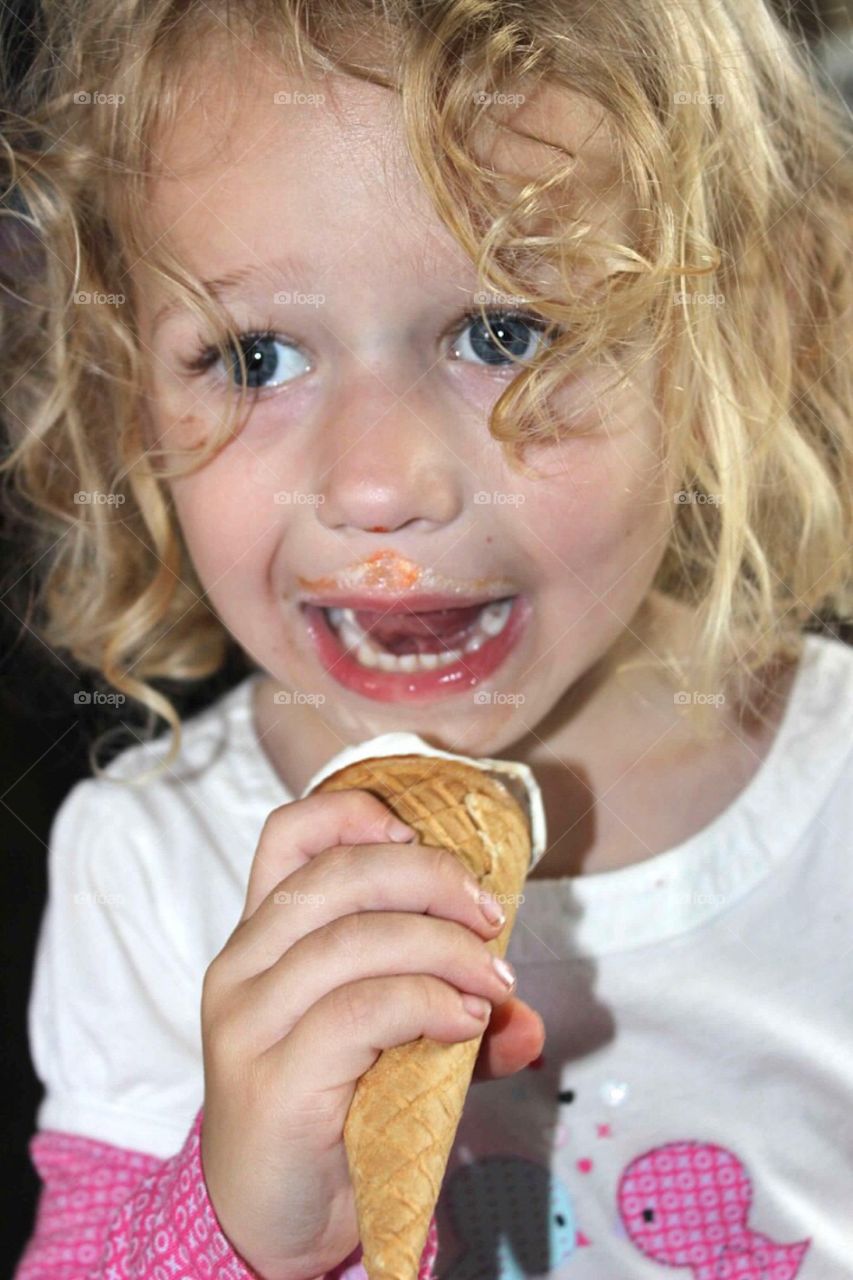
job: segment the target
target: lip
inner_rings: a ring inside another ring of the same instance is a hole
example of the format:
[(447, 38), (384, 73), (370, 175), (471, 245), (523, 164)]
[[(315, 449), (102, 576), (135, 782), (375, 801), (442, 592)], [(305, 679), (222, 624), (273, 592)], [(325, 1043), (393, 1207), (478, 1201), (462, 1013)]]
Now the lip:
[(404, 612), (420, 612), (458, 607), (470, 607), (505, 598), (514, 593), (505, 591), (503, 595), (487, 594), (467, 595), (452, 593), (419, 593), (414, 595), (407, 593), (405, 597), (394, 594), (382, 594), (333, 592), (303, 600), (301, 604), (329, 608), (334, 607), (394, 614)]
[[(378, 702), (401, 703), (425, 702), (472, 690), (498, 670), (517, 647), (533, 608), (526, 596), (515, 595), (507, 624), (498, 636), (489, 638), (478, 650), (443, 668), (415, 673), (391, 672), (361, 666), (347, 651), (329, 625), (321, 606), (313, 602), (302, 602), (300, 609), (316, 654), (326, 673), (344, 688)], [(334, 601), (329, 607), (376, 607), (375, 596), (372, 604), (350, 606), (348, 601), (365, 598), (348, 596), (346, 606)], [(409, 600), (388, 612), (412, 608), (414, 600)], [(460, 597), (453, 597), (452, 602), (458, 606)], [(382, 608), (388, 604), (388, 597), (384, 597)]]

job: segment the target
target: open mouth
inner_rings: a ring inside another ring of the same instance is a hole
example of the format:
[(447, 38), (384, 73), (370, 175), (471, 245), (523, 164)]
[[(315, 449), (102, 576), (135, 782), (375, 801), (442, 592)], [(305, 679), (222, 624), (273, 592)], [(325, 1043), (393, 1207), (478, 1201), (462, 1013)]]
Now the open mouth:
[(472, 688), (498, 668), (514, 646), (530, 610), (526, 598), (516, 595), (477, 604), (422, 611), (328, 607), (303, 603), (301, 607), (319, 657), (327, 672), (342, 684), (369, 697), (387, 701), (454, 691), (461, 687)]
[(476, 653), (488, 640), (499, 636), (509, 621), (513, 597), (478, 605), (429, 611), (421, 613), (407, 612), (394, 614), (342, 608), (325, 609), (328, 623), (344, 646), (361, 666), (408, 673), (432, 670), (458, 662), (467, 654)]

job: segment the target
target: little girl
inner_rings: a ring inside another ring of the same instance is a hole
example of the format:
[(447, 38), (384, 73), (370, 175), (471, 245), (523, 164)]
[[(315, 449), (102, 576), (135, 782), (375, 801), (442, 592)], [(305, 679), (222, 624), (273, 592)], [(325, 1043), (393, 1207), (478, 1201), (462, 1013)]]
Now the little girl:
[[(844, 115), (762, 0), (431, 0), (263, 0), (242, 4), (44, 0), (33, 61), (4, 121), (2, 404), (11, 444), (3, 465), (38, 593), (32, 626), (46, 645), (149, 714), (149, 733), (73, 789), (55, 817), (30, 1009), (31, 1052), (45, 1089), (30, 1150), (44, 1187), (16, 1280), (364, 1277), (342, 1130), (355, 1085), (383, 1049), (426, 1035), (449, 1044), (486, 1034), (419, 1268), (421, 1277), (748, 1280), (842, 1280), (853, 1256), (852, 654), (819, 619), (851, 617), (851, 204), (853, 177)], [(527, 880), (502, 974), (485, 946), (503, 927), (450, 853), (418, 845), (381, 802), (363, 790), (306, 797), (312, 777), (344, 747), (399, 729), (447, 752), (528, 763), (543, 791), (549, 841)], [(231, 645), (251, 674), (183, 726), (162, 682), (196, 682), (220, 671)]]

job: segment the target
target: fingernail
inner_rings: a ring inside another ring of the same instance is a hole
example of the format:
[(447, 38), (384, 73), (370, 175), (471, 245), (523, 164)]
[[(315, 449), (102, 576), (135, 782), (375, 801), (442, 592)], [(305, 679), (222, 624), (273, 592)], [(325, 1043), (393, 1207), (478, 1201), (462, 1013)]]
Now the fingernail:
[(490, 1002), (481, 997), (469, 994), (463, 994), (461, 998), (463, 1006), (467, 1012), (477, 1019), (482, 1021), (488, 1017), (491, 1011), (491, 1007)]
[(477, 894), (477, 899), (482, 913), (490, 924), (503, 926), (506, 921), (506, 916), (504, 912), (493, 895), (481, 890), (478, 887)]
[(514, 971), (510, 965), (502, 957), (494, 956), (492, 959), (492, 965), (499, 979), (508, 989), (512, 988), (516, 981), (516, 976)]
[(411, 841), (417, 838), (417, 834), (412, 827), (395, 819), (388, 827), (388, 833), (391, 840), (399, 842), (407, 841)]

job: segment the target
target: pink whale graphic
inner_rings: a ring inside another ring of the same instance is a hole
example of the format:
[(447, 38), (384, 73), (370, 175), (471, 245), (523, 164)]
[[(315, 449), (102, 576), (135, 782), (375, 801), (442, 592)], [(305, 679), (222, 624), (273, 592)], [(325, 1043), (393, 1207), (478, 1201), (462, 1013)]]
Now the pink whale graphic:
[(692, 1268), (695, 1280), (795, 1280), (811, 1239), (788, 1245), (778, 1244), (746, 1225), (752, 1198), (752, 1184), (741, 1161), (727, 1149), (705, 1142), (675, 1142), (658, 1147), (634, 1159), (622, 1173), (617, 1193), (620, 1216), (634, 1245), (649, 1258), (666, 1266)]

